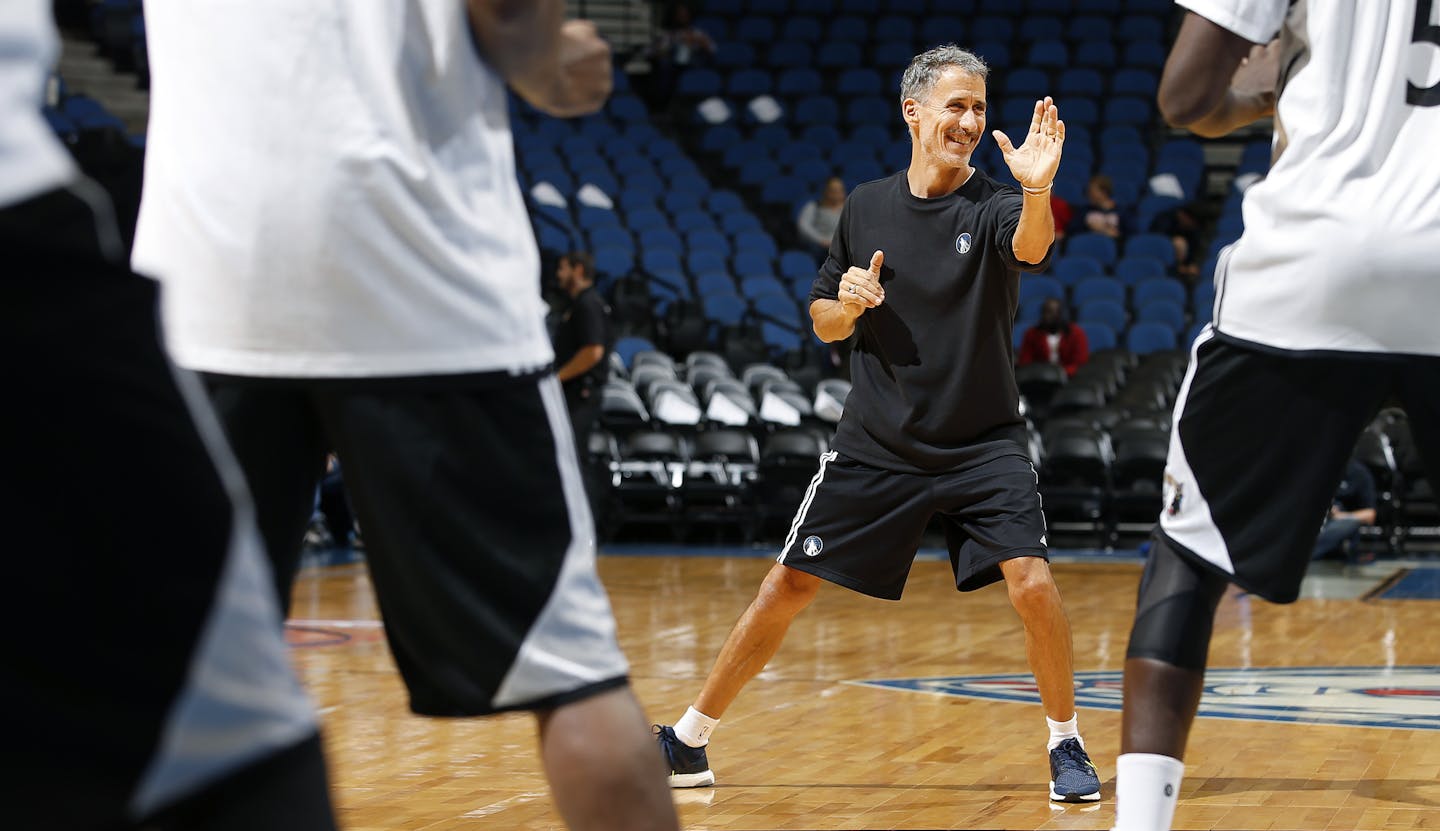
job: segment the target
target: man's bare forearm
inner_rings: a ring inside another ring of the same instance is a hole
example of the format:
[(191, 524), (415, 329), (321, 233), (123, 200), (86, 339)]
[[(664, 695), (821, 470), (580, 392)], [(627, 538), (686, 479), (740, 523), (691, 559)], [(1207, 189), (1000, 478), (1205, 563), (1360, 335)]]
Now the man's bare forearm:
[(845, 304), (838, 300), (818, 299), (811, 303), (810, 308), (814, 333), (823, 341), (828, 343), (844, 340), (853, 334), (856, 322), (863, 309)]
[(1050, 203), (1050, 191), (1048, 187), (1043, 193), (1037, 194), (1022, 192), (1022, 213), (1013, 239), (1012, 248), (1014, 254), (1022, 263), (1037, 264), (1042, 262), (1054, 241), (1054, 221)]

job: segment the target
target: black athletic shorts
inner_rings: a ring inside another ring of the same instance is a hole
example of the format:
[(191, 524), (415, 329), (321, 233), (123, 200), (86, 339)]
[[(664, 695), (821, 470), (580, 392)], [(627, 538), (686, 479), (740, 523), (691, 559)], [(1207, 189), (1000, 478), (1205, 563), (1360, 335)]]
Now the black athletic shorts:
[(160, 346), (156, 284), (131, 273), (103, 191), (85, 181), (0, 209), (0, 246), (7, 263), (0, 281), (0, 367), (5, 399), (0, 415), (0, 514), (4, 518), (6, 598), (0, 605), (0, 731), (6, 751), (4, 827), (15, 831), (90, 829), (266, 829), (312, 831), (334, 828), (314, 714), (289, 665), (269, 576), (239, 472), (227, 453), (197, 378), (173, 371)]
[(820, 467), (805, 493), (777, 561), (876, 598), (899, 600), (926, 526), (937, 514), (943, 526), (958, 591), (972, 591), (1002, 579), (1000, 562), (1025, 555), (1047, 558), (1046, 531), (1033, 463), (1017, 449), (1016, 454), (996, 457), (962, 470), (936, 474), (901, 473), (870, 466), (830, 451), (820, 457)]
[(596, 570), (596, 541), (562, 392), (553, 375), (520, 377), (493, 373), (369, 379), (262, 379), (205, 375), (212, 399), (252, 491), (281, 592), (287, 599), (327, 453), (333, 450), (341, 461), (345, 485), (365, 540), (367, 560), (392, 653), (409, 690), (411, 709), (426, 716), (467, 716), (555, 706), (626, 684), (628, 667), (618, 645), (613, 614)]
[(1276, 603), (1295, 601), (1319, 531), (1361, 432), (1392, 395), (1408, 412), (1417, 447), (1433, 476), (1440, 474), (1440, 358), (1349, 353), (1297, 353), (1234, 340), (1207, 328), (1195, 342), (1190, 366), (1176, 404), (1169, 456), (1165, 474), (1161, 529), (1178, 551), (1220, 572), (1246, 590)]

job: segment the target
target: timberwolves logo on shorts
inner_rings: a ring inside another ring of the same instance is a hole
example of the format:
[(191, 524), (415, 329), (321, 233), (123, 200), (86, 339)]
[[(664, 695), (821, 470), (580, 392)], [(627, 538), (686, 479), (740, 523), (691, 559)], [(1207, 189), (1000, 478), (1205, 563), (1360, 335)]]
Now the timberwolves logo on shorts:
[(958, 236), (955, 245), (956, 250), (958, 254), (966, 254), (971, 249), (972, 236), (967, 232)]
[[(1404, 666), (1396, 667), (1345, 667), (1208, 669), (1198, 715), (1210, 718), (1405, 729), (1440, 730), (1440, 666)], [(874, 687), (1012, 702), (1037, 703), (1041, 700), (1033, 676), (1026, 674), (995, 675), (852, 681), (846, 682)], [(1077, 706), (1120, 711), (1124, 675), (1122, 671), (1075, 673), (1076, 702)]]
[(1176, 479), (1167, 472), (1164, 476), (1163, 487), (1164, 495), (1163, 499), (1164, 509), (1167, 515), (1174, 517), (1182, 510), (1184, 484)]
[(803, 543), (802, 548), (805, 555), (810, 557), (814, 557), (820, 554), (823, 549), (823, 541), (818, 536), (812, 535), (806, 538)]

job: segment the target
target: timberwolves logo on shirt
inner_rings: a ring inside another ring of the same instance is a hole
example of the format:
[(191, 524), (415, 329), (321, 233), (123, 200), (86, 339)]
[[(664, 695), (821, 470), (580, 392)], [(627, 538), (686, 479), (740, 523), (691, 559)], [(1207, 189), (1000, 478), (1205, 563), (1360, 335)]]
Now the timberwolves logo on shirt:
[(968, 253), (971, 247), (972, 239), (970, 234), (967, 232), (958, 236), (955, 245), (957, 253), (962, 255)]
[(820, 554), (823, 549), (823, 541), (818, 536), (812, 535), (806, 538), (803, 543), (802, 548), (806, 556), (814, 557)]
[[(1440, 730), (1440, 666), (1413, 666), (1405, 667), (1358, 667), (1207, 669), (1199, 716), (1212, 718), (1409, 729)], [(857, 681), (846, 682), (874, 687), (1012, 702), (1037, 703), (1041, 700), (1033, 676), (1026, 674), (993, 675)], [(1123, 672), (1076, 672), (1075, 689), (1077, 706), (1119, 711), (1121, 707)]]

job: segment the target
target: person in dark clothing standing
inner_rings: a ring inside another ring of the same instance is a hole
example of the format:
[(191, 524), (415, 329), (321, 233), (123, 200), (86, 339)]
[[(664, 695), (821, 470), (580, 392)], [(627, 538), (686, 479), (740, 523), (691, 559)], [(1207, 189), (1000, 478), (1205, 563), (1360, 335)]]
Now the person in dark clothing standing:
[(957, 589), (967, 592), (1003, 579), (1025, 627), (1027, 651), (1050, 727), (1050, 797), (1056, 801), (1093, 802), (1100, 798), (1099, 780), (1076, 729), (1070, 627), (1048, 566), (1046, 531), (1019, 410), (1011, 332), (1018, 298), (1019, 270), (1042, 271), (1051, 257), (1055, 231), (1050, 206), (1051, 185), (1060, 161), (1065, 129), (1051, 100), (1036, 101), (1025, 143), (1016, 149), (1002, 132), (993, 133), (1021, 189), (1001, 184), (969, 164), (985, 130), (987, 66), (974, 54), (948, 44), (915, 57), (902, 78), (902, 109), (913, 145), (908, 170), (857, 187), (845, 204), (828, 256), (812, 288), (810, 310), (815, 332), (826, 343), (857, 336), (851, 363), (853, 386), (831, 450), (825, 453), (778, 558), (759, 593), (730, 634), (697, 700), (674, 727), (656, 726), (657, 737), (671, 770), (672, 788), (714, 783), (704, 748), (720, 716), (776, 651), (792, 619), (811, 602), (823, 579), (878, 598), (899, 600), (924, 529), (937, 514), (944, 525)]
[(576, 446), (583, 460), (589, 436), (600, 414), (601, 390), (606, 379), (607, 367), (606, 359), (612, 343), (609, 320), (610, 310), (594, 284), (593, 258), (587, 252), (573, 251), (561, 257), (556, 268), (559, 287), (569, 297), (569, 305), (562, 314), (555, 344), (557, 376), (561, 382), (576, 438)]

